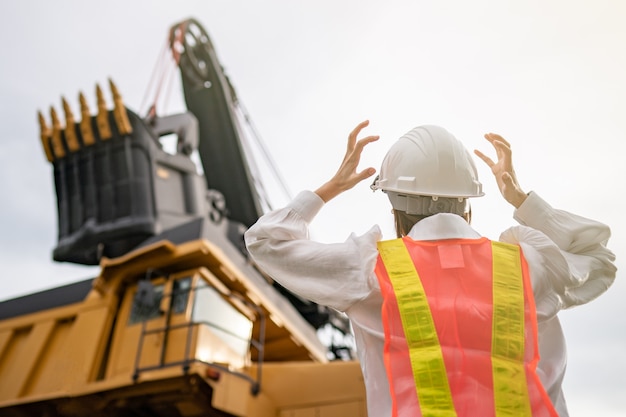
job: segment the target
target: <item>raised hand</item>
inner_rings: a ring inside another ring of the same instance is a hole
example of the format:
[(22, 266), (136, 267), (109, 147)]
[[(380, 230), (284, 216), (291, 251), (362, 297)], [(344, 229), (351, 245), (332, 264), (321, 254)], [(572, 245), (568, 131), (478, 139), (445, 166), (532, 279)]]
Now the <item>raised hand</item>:
[(510, 143), (501, 136), (494, 133), (488, 133), (484, 135), (485, 139), (491, 143), (495, 149), (497, 158), (497, 163), (479, 150), (474, 150), (474, 153), (487, 164), (493, 173), (500, 191), (505, 200), (517, 208), (524, 202), (527, 196), (520, 187), (512, 164), (512, 153)]
[(357, 139), (360, 133), (369, 123), (368, 119), (358, 124), (349, 135), (346, 153), (342, 162), (338, 170), (331, 179), (315, 191), (322, 199), (326, 202), (343, 192), (350, 189), (360, 182), (374, 175), (376, 171), (373, 167), (369, 167), (360, 171), (357, 171), (358, 166), (363, 149), (366, 145), (379, 139), (379, 136), (368, 136), (361, 139)]

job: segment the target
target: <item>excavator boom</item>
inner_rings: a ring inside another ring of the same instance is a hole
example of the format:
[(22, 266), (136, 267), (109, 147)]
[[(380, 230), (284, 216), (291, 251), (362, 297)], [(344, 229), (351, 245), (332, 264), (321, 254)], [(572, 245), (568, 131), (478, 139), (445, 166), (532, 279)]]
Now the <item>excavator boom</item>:
[(249, 227), (263, 214), (260, 198), (242, 146), (243, 142), (242, 133), (235, 112), (237, 101), (236, 93), (218, 60), (215, 50), (206, 31), (195, 19), (188, 19), (171, 27), (170, 33), (170, 46), (178, 55), (185, 101), (188, 110), (195, 115), (199, 123), (200, 140), (198, 149), (208, 188), (217, 190), (224, 196), (229, 218)]

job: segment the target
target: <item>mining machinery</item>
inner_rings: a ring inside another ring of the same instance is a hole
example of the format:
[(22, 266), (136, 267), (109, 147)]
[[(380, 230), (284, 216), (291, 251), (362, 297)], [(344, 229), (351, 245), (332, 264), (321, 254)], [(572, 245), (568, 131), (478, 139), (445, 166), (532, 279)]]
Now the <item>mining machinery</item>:
[[(39, 114), (42, 150), (52, 169), (57, 200), (58, 242), (52, 252), (54, 261), (99, 266), (97, 277), (0, 302), (0, 415), (4, 417), (117, 416), (247, 416), (251, 417), (366, 416), (363, 379), (349, 343), (322, 342), (317, 333), (327, 328), (341, 340), (350, 340), (350, 328), (344, 315), (291, 294), (258, 269), (247, 256), (242, 234), (269, 206), (251, 154), (246, 149), (246, 133), (236, 92), (221, 66), (206, 30), (193, 18), (172, 25), (169, 34), (169, 50), (180, 71), (187, 112), (160, 116), (152, 106), (144, 117), (126, 107), (117, 86), (110, 80), (108, 88), (96, 87), (97, 108), (92, 112), (83, 93), (79, 95), (80, 115), (74, 115), (68, 100), (62, 99), (63, 113), (51, 107), (49, 115)], [(175, 137), (175, 150), (164, 150), (163, 138)]]

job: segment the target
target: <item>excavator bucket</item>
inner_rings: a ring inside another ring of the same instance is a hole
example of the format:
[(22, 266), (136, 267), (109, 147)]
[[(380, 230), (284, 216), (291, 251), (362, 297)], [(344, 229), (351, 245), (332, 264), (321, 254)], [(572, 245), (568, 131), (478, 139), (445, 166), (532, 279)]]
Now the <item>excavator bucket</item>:
[[(67, 100), (63, 99), (65, 127), (61, 122), (54, 107), (50, 109), (51, 123), (49, 127), (41, 113), (39, 117), (42, 144), (46, 157), (53, 165), (58, 214), (58, 243), (53, 252), (54, 260), (90, 265), (98, 264), (103, 256), (111, 258), (125, 254), (147, 239), (172, 226), (186, 222), (200, 215), (200, 205), (190, 196), (198, 194), (192, 188), (206, 186), (189, 157), (165, 153), (159, 141), (159, 132), (126, 107), (117, 88), (111, 80), (110, 85), (114, 106), (112, 110), (108, 110), (102, 89), (96, 86), (98, 113), (91, 117), (84, 95), (79, 94), (82, 120), (76, 122)], [(187, 114), (180, 122), (194, 124), (193, 116)], [(194, 126), (187, 131), (195, 131)]]

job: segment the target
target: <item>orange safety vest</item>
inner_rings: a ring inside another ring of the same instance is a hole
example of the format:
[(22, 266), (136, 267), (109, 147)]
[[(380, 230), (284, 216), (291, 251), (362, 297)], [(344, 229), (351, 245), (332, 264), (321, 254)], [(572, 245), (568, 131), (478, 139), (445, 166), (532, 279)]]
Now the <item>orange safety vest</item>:
[(527, 265), (519, 246), (484, 239), (453, 239), (437, 241), (416, 241), (406, 238), (378, 242), (379, 255), (376, 270), (383, 298), (382, 316), (385, 330), (384, 358), (391, 391), (394, 417), (510, 416), (554, 417), (558, 416), (536, 372), (538, 360), (537, 325), (534, 301)]

